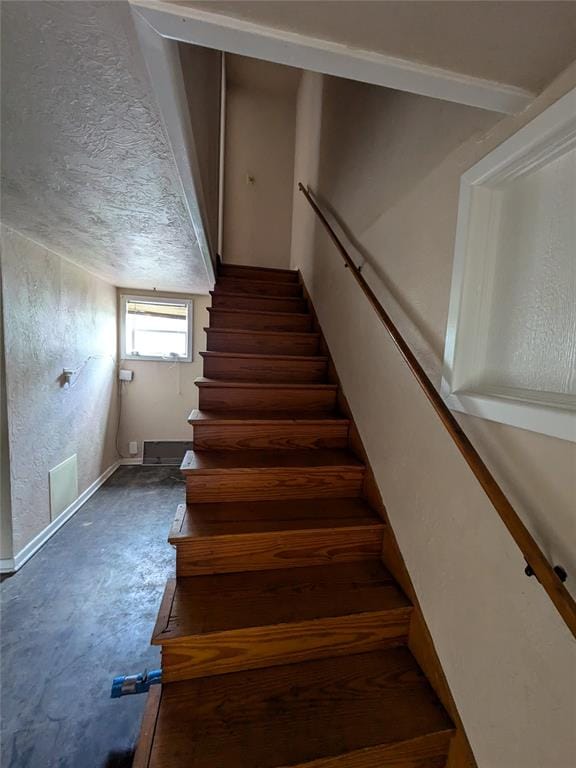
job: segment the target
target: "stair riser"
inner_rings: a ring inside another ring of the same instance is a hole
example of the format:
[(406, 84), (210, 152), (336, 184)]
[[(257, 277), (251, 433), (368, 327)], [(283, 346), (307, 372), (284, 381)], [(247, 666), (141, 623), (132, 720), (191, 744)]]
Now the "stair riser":
[(336, 391), (329, 389), (324, 390), (279, 388), (269, 389), (253, 387), (199, 386), (199, 409), (204, 410), (246, 409), (270, 412), (277, 410), (311, 411), (333, 411), (336, 406)]
[(319, 341), (317, 336), (310, 334), (300, 336), (287, 333), (267, 336), (255, 336), (249, 333), (244, 334), (220, 332), (214, 329), (207, 329), (207, 351), (235, 352), (259, 354), (298, 355), (316, 355), (319, 350)]
[(381, 526), (360, 526), (318, 530), (283, 531), (260, 534), (234, 535), (182, 541), (176, 544), (176, 571), (177, 577), (223, 573), (268, 570), (380, 559), (381, 555), (383, 534)]
[(259, 360), (255, 358), (204, 357), (204, 377), (232, 381), (263, 382), (319, 383), (326, 380), (327, 368), (326, 361), (294, 359)]
[(193, 636), (162, 644), (162, 683), (167, 683), (224, 673), (299, 662), (307, 660), (360, 653), (406, 643), (411, 609), (395, 610), (333, 617), (273, 626), (256, 627), (240, 630), (212, 633), (202, 636)]
[(248, 311), (244, 312), (229, 312), (216, 308), (210, 308), (210, 328), (234, 328), (240, 330), (258, 330), (283, 332), (287, 331), (302, 332), (310, 331), (312, 327), (312, 316), (305, 314), (292, 314), (288, 315), (274, 314), (254, 314)]
[(218, 292), (240, 293), (252, 295), (263, 295), (285, 297), (302, 297), (302, 288), (298, 283), (286, 282), (258, 281), (254, 281), (247, 279), (224, 277), (226, 278), (219, 278), (214, 289)]
[(197, 503), (217, 501), (248, 501), (307, 498), (348, 498), (360, 496), (364, 473), (364, 467), (316, 467), (259, 469), (258, 471), (230, 471), (213, 473), (193, 472), (186, 474), (186, 499), (188, 503)]
[(348, 437), (348, 424), (321, 424), (305, 425), (290, 423), (284, 425), (194, 425), (194, 450), (291, 449), (339, 449), (347, 447)]
[(302, 299), (297, 299), (277, 297), (248, 296), (214, 293), (212, 296), (212, 306), (233, 309), (242, 309), (255, 311), (276, 312), (303, 313), (307, 312), (306, 300)]
[(218, 277), (228, 278), (256, 280), (261, 281), (299, 283), (298, 273), (293, 271), (273, 270), (262, 268), (239, 267), (234, 265), (221, 265), (218, 272)]

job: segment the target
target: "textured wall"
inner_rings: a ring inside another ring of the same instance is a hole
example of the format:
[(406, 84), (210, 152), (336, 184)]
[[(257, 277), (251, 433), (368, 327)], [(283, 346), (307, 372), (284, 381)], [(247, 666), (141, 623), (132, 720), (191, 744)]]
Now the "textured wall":
[(117, 285), (207, 292), (208, 284), (206, 272), (184, 204), (172, 154), (166, 139), (139, 49), (128, 2), (9, 2), (2, 5), (2, 222)]
[(203, 329), (207, 327), (209, 318), (206, 309), (210, 303), (209, 296), (191, 296), (194, 303), (193, 332), (193, 359), (191, 363), (181, 363), (127, 360), (121, 362), (122, 368), (134, 371), (134, 381), (123, 384), (121, 420), (119, 447), (123, 455), (128, 456), (128, 441), (137, 440), (140, 455), (143, 440), (192, 440), (192, 427), (186, 422), (192, 409), (198, 407), (198, 390), (194, 383), (195, 378), (202, 376), (203, 366), (199, 352), (206, 349), (206, 335)]
[(493, 291), (491, 298), (491, 313), (484, 370), (484, 382), (488, 384), (576, 396), (576, 148), (548, 165), (515, 181), (503, 190)]
[[(115, 461), (116, 396), (115, 373), (116, 339), (116, 292), (113, 287), (16, 233), (2, 226), (2, 279), (7, 386), (7, 407), (11, 461), (11, 482), (14, 552), (18, 553), (29, 541), (50, 523), (48, 471), (75, 452), (78, 457), (79, 492), (83, 491)], [(63, 388), (61, 378), (63, 368), (80, 369), (72, 388)]]
[[(480, 768), (568, 768), (576, 753), (574, 672), (576, 667), (573, 639), (540, 585), (525, 576), (523, 558), (416, 383), (360, 289), (355, 284), (326, 235), (317, 226), (314, 246), (298, 261), (314, 303), (443, 666)], [(326, 79), (324, 90), (319, 192), (353, 234), (366, 261), (363, 274), (389, 310), (434, 381), (439, 387), (450, 290), (460, 175), (576, 83), (576, 64), (526, 112), (490, 127), (497, 118), (478, 111), (332, 78)], [(572, 443), (472, 417), (457, 416), (552, 562), (564, 564), (570, 575), (567, 586), (574, 591), (576, 568), (576, 449)]]

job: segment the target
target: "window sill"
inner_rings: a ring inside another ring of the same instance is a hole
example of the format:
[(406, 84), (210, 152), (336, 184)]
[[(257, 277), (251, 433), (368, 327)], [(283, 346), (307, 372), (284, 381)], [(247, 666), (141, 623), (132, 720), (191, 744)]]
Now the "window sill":
[(576, 411), (574, 407), (574, 398), (559, 396), (564, 402), (559, 401), (553, 405), (549, 403), (537, 402), (528, 393), (524, 399), (519, 394), (512, 397), (504, 392), (498, 395), (491, 389), (490, 393), (483, 391), (461, 391), (449, 392), (444, 385), (442, 393), (445, 401), (450, 409), (477, 417), (544, 434), (564, 440), (576, 442)]
[(133, 356), (125, 356), (121, 357), (121, 361), (134, 362), (150, 362), (173, 363), (189, 363), (193, 362), (193, 357), (183, 357), (171, 358), (151, 356), (135, 355)]

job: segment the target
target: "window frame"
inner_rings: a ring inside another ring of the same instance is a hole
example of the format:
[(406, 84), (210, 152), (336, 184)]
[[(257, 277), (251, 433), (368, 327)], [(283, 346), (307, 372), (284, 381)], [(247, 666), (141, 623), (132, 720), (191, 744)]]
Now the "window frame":
[(456, 411), (571, 441), (576, 442), (576, 414), (573, 395), (558, 395), (521, 389), (510, 391), (505, 388), (472, 383), (481, 369), (483, 355), (481, 330), (487, 321), (483, 308), (489, 306), (491, 273), (495, 266), (495, 247), (499, 208), (499, 189), (509, 181), (545, 165), (576, 146), (576, 89), (572, 89), (516, 133), (480, 160), (461, 177), (459, 205), (449, 311), (446, 333), (441, 393), (448, 407)]
[[(181, 297), (166, 295), (154, 295), (121, 293), (120, 298), (120, 360), (161, 362), (165, 363), (186, 362), (193, 362), (193, 299), (188, 297)], [(187, 352), (186, 356), (175, 358), (168, 358), (160, 356), (131, 354), (126, 352), (126, 304), (133, 301), (152, 304), (170, 305), (187, 305)]]

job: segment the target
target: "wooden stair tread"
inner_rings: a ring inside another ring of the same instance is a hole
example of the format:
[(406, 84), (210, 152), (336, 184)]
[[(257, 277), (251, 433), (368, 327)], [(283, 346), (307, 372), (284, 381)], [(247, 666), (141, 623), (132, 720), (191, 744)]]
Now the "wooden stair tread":
[(193, 473), (213, 474), (232, 470), (237, 471), (256, 472), (268, 469), (314, 469), (327, 467), (332, 468), (345, 467), (364, 468), (363, 463), (347, 450), (335, 449), (320, 449), (316, 450), (284, 451), (253, 450), (223, 451), (187, 451), (181, 466), (181, 470), (184, 474)]
[[(297, 313), (267, 310), (242, 309), (223, 307), (208, 307), (207, 309), (209, 313), (227, 313), (239, 315), (241, 314), (258, 315), (262, 315), (274, 317), (279, 315), (287, 317), (291, 320), (294, 316), (298, 316), (306, 318), (310, 318), (310, 313), (306, 312), (302, 313)], [(267, 297), (270, 298), (278, 298), (276, 297)]]
[(255, 411), (242, 409), (221, 410), (215, 411), (194, 409), (187, 420), (191, 424), (200, 424), (208, 422), (212, 424), (235, 424), (262, 423), (271, 425), (289, 422), (296, 424), (302, 423), (311, 424), (323, 424), (332, 423), (336, 424), (349, 423), (349, 419), (337, 413), (328, 412), (268, 411)]
[(367, 499), (366, 466), (350, 448), (350, 419), (339, 412), (338, 384), (330, 382), (330, 361), (298, 272), (220, 264), (218, 280), (212, 295), (203, 377), (196, 380), (200, 402), (188, 419), (194, 428), (194, 450), (187, 452), (181, 467), (186, 483), (186, 504), (180, 504), (168, 539), (176, 550), (176, 578), (168, 581), (151, 642), (162, 649), (163, 682), (145, 734), (145, 756), (137, 768), (341, 768), (444, 768), (455, 729), (407, 647), (414, 608), (382, 562), (385, 523)]
[(160, 614), (153, 636), (153, 643), (157, 644), (195, 634), (206, 634), (253, 627), (284, 624), (359, 613), (392, 611), (407, 615), (411, 608), (410, 603), (397, 586), (386, 569), (377, 561), (361, 562), (270, 571), (262, 571), (189, 577), (171, 581), (166, 589), (170, 604), (165, 612)]
[[(320, 338), (320, 334), (313, 331), (302, 331), (302, 332), (286, 330), (281, 331), (271, 330), (255, 330), (236, 328), (216, 327), (218, 328), (206, 327), (203, 330), (208, 333), (240, 335), (249, 335), (255, 337), (275, 337), (290, 338), (294, 337), (299, 338), (310, 339), (311, 337)], [(293, 313), (268, 313), (254, 312), (254, 314), (288, 314), (289, 318), (293, 316)], [(229, 312), (235, 312), (238, 310), (219, 310)]]
[(269, 279), (261, 280), (256, 277), (240, 276), (225, 276), (217, 281), (214, 290), (220, 292), (226, 292), (245, 293), (251, 295), (259, 295), (302, 296), (302, 287), (298, 282), (294, 282), (282, 280), (277, 280), (273, 281)]
[(312, 355), (297, 355), (275, 354), (267, 354), (236, 352), (212, 351), (203, 351), (199, 353), (202, 358), (206, 359), (215, 358), (232, 359), (239, 358), (245, 360), (268, 361), (272, 363), (279, 361), (287, 361), (291, 362), (300, 361), (304, 361), (307, 363), (321, 362), (325, 363), (329, 360), (326, 356)]
[(261, 299), (280, 300), (288, 302), (298, 302), (302, 303), (304, 300), (302, 296), (279, 296), (271, 294), (250, 294), (221, 290), (217, 292), (213, 291), (209, 292), (212, 297), (216, 296), (219, 298), (237, 298), (254, 300)]
[[(435, 734), (436, 755), (442, 741), (446, 751), (453, 727), (410, 653), (405, 647), (386, 650), (182, 681), (163, 686), (149, 763), (150, 768), (276, 768), (282, 766), (298, 766), (367, 749), (396, 745)], [(403, 765), (373, 761), (354, 764), (371, 768), (378, 765)]]
[(219, 269), (219, 277), (246, 277), (246, 279), (252, 279), (251, 275), (258, 275), (260, 279), (269, 279), (274, 281), (285, 280), (292, 282), (298, 282), (298, 271), (280, 268), (260, 267), (245, 265), (228, 264), (222, 263)]
[(326, 381), (328, 369), (328, 358), (314, 355), (288, 355), (280, 353), (264, 353), (261, 349), (254, 351), (212, 351), (200, 352), (204, 365), (204, 373), (206, 377), (218, 380), (252, 382), (250, 381), (295, 382), (305, 383)]
[(339, 385), (326, 382), (266, 382), (256, 381), (252, 382), (238, 381), (230, 381), (218, 379), (212, 379), (205, 377), (200, 377), (195, 380), (195, 384), (200, 387), (219, 387), (253, 388), (274, 389), (327, 390), (336, 391)]
[(384, 524), (379, 516), (363, 499), (356, 498), (330, 499), (312, 499), (197, 503), (180, 505), (169, 538), (170, 543), (175, 544), (187, 539), (211, 537), (262, 534), (284, 531), (312, 530), (367, 527), (382, 529)]

